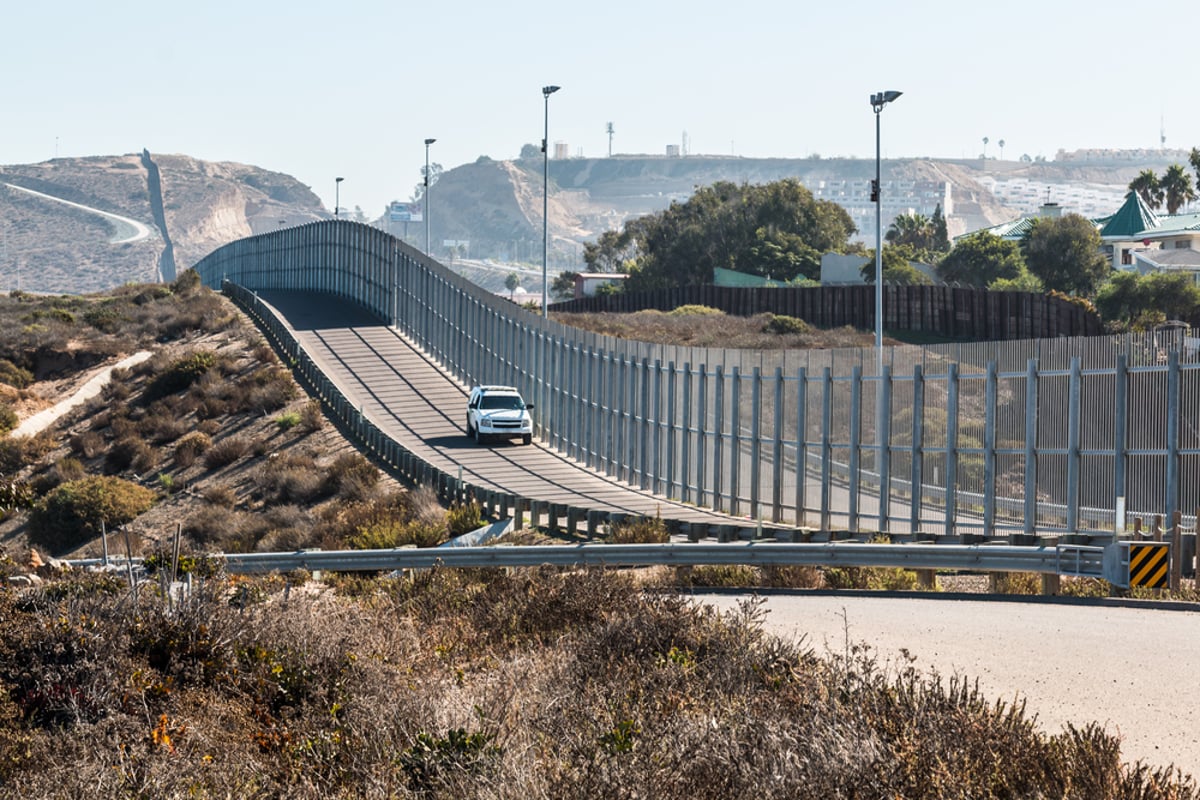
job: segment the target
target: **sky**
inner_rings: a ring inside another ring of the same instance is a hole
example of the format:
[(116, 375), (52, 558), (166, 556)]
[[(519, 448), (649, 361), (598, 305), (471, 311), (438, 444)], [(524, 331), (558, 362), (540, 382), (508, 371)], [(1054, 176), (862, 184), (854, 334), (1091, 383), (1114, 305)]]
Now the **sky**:
[(150, 152), (244, 163), (293, 175), (333, 208), (338, 175), (340, 206), (378, 217), (391, 200), (408, 200), (421, 178), (426, 138), (434, 138), (429, 159), (447, 169), (485, 157), (508, 160), (542, 138), (547, 109), (541, 87), (559, 84), (548, 105), (550, 141), (565, 143), (571, 156), (606, 157), (611, 121), (613, 154), (665, 154), (667, 145), (687, 145), (688, 153), (782, 158), (875, 156), (875, 121), (868, 98), (880, 90), (904, 92), (880, 117), (883, 158), (1001, 156), (1009, 160), (1085, 148), (1157, 148), (1164, 132), (1168, 148), (1200, 146), (1200, 104), (1194, 103), (1194, 70), (1163, 56), (1165, 30), (1195, 30), (1200, 7), (1182, 0), (1157, 3), (1149, 25), (1129, 18), (1129, 2), (1016, 0), (994, 5), (947, 0), (817, 2), (611, 0), (577, 6), (568, 2), (310, 0), (207, 0), (203, 3), (60, 0), (54, 3), (13, 0), (0, 14), (5, 74), (0, 83), (0, 164), (35, 163), (53, 158)]

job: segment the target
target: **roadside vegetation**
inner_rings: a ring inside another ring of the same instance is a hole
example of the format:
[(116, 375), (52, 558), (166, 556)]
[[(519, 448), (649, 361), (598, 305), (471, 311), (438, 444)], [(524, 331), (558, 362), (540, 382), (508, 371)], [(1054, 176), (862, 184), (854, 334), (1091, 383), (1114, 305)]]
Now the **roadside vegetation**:
[(0, 795), (11, 797), (596, 798), (941, 798), (945, 797), (1196, 798), (1196, 782), (1171, 768), (1121, 763), (1119, 740), (1093, 724), (1048, 735), (1022, 705), (988, 700), (968, 678), (922, 674), (908, 660), (883, 660), (869, 648), (849, 641), (825, 651), (765, 634), (757, 600), (723, 615), (672, 593), (644, 592), (631, 571), (517, 570), (429, 570), (398, 578), (331, 577), (326, 585), (306, 582), (303, 574), (249, 580), (215, 575), (195, 580), (189, 596), (170, 600), (152, 581), (133, 594), (123, 582), (100, 575), (68, 575), (24, 591), (0, 590)]

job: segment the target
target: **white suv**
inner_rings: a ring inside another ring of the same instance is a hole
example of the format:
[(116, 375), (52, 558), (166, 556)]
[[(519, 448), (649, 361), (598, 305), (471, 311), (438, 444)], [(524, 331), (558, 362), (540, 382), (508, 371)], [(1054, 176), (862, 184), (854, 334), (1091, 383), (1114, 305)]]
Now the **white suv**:
[(482, 444), (486, 437), (521, 438), (524, 444), (529, 445), (532, 441), (532, 420), (528, 411), (533, 408), (533, 404), (526, 404), (516, 388), (509, 386), (485, 385), (473, 387), (468, 397), (466, 430), (468, 436), (473, 436), (477, 443)]

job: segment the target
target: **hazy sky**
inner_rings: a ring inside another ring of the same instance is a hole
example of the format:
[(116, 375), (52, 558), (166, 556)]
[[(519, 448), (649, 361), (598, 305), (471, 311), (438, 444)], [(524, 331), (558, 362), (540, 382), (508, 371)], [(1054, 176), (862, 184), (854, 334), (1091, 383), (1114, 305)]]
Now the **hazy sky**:
[(486, 156), (506, 160), (543, 136), (543, 84), (563, 86), (550, 100), (550, 140), (566, 143), (572, 156), (602, 157), (608, 153), (607, 122), (614, 124), (613, 153), (661, 153), (687, 136), (689, 152), (757, 157), (874, 156), (875, 130), (868, 99), (875, 90), (898, 89), (905, 95), (883, 112), (883, 157), (974, 157), (986, 150), (1009, 159), (1088, 147), (1156, 148), (1164, 124), (1168, 148), (1200, 146), (1200, 111), (1189, 61), (1167, 62), (1163, 44), (1177, 31), (1195, 30), (1200, 6), (1179, 0), (1155, 4), (1148, 20), (1129, 19), (1130, 3), (1011, 0), (999, 4), (940, 0), (833, 2), (663, 2), (619, 0), (580, 6), (567, 2), (304, 0), (45, 2), (13, 0), (0, 12), (5, 76), (0, 82), (0, 164), (32, 163), (60, 156), (112, 155), (142, 150), (246, 163), (294, 175), (333, 207), (335, 176), (344, 176), (340, 204), (377, 216), (389, 200), (410, 198), (425, 160), (424, 138), (436, 138), (430, 159), (449, 168)]

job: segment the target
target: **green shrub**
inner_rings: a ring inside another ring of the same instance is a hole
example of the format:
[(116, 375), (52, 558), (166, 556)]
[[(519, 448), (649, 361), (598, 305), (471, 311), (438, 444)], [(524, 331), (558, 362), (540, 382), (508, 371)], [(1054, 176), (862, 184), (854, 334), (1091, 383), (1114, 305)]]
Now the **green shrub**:
[(484, 524), (482, 508), (478, 503), (472, 501), (464, 503), (455, 502), (447, 512), (447, 527), (451, 537), (459, 536), (481, 528)]
[(152, 506), (155, 500), (154, 492), (137, 484), (116, 477), (104, 476), (92, 476), (63, 484), (44, 497), (32, 510), (29, 523), (29, 536), (32, 543), (45, 547), (52, 552), (69, 551), (99, 534), (101, 523), (112, 529), (131, 521)]
[(29, 370), (21, 368), (8, 359), (0, 359), (0, 383), (6, 384), (16, 388), (21, 389), (28, 387), (33, 382), (34, 378), (33, 374)]
[(706, 315), (715, 316), (724, 316), (725, 312), (722, 310), (702, 305), (690, 304), (679, 306), (668, 313), (673, 316)]
[(13, 475), (20, 471), (27, 464), (27, 444), (28, 440), (22, 437), (7, 437), (0, 440), (0, 476)]
[(7, 481), (0, 481), (0, 512), (9, 512), (19, 509), (31, 508), (36, 497), (31, 486), (25, 482)]
[(614, 527), (608, 538), (609, 542), (615, 544), (665, 543), (669, 541), (670, 535), (664, 522), (658, 516), (652, 519), (643, 517), (625, 522)]
[(299, 424), (301, 420), (301, 415), (297, 412), (286, 412), (277, 416), (274, 421), (281, 431), (287, 431)]
[(769, 315), (762, 328), (763, 332), (780, 335), (799, 334), (807, 334), (812, 332), (812, 326), (804, 320), (794, 317), (783, 315)]
[(759, 585), (759, 572), (755, 567), (746, 565), (699, 565), (692, 568), (689, 573), (690, 585), (704, 587), (750, 587)]
[(217, 360), (216, 353), (209, 351), (198, 351), (173, 363), (150, 382), (144, 393), (143, 402), (147, 404), (190, 387), (213, 368)]
[(19, 419), (16, 413), (8, 403), (0, 400), (0, 435), (6, 434), (17, 427), (19, 423)]

